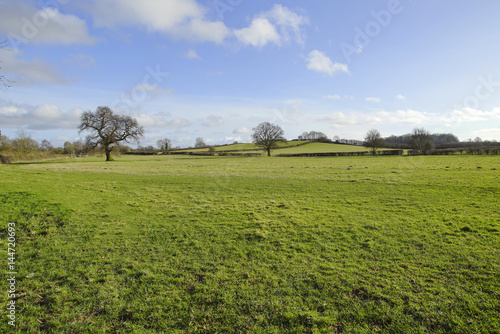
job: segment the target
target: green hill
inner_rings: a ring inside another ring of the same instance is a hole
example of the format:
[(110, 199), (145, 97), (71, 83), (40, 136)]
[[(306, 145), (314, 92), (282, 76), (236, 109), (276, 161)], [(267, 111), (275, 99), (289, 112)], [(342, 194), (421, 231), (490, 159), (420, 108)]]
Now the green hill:
[(352, 152), (365, 152), (369, 150), (366, 147), (351, 145), (324, 143), (312, 142), (305, 145), (282, 149), (274, 151), (274, 154), (294, 154), (317, 153), (329, 153)]
[[(280, 147), (272, 151), (273, 155), (289, 154), (328, 153), (355, 152), (365, 152), (369, 150), (361, 146), (314, 142), (300, 141), (291, 141), (287, 142), (282, 142), (277, 145)], [(228, 145), (214, 146), (216, 152), (221, 153), (232, 153), (236, 154), (241, 153), (259, 153), (263, 151), (254, 144), (252, 143), (239, 143)], [(174, 153), (190, 153), (197, 154), (206, 153), (210, 150), (207, 146), (206, 148), (190, 148), (171, 151)]]

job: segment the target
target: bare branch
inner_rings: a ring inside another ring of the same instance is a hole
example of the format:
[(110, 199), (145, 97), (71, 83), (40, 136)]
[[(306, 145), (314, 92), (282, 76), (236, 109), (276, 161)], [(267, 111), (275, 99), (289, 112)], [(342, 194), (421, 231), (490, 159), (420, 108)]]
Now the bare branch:
[(91, 132), (86, 138), (87, 145), (93, 147), (102, 146), (106, 154), (106, 161), (112, 160), (111, 155), (112, 148), (122, 142), (130, 143), (131, 142), (138, 142), (144, 136), (144, 129), (138, 124), (137, 120), (129, 116), (115, 114), (110, 108), (100, 106), (95, 112), (87, 111), (81, 115), (81, 122), (78, 128), (80, 133), (86, 131)]

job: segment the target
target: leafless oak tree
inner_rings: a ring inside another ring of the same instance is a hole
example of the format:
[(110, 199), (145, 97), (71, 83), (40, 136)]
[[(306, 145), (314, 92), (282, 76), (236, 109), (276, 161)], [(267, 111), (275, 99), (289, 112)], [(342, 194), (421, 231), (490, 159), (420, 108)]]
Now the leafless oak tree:
[(266, 151), (268, 156), (271, 156), (271, 150), (277, 147), (279, 142), (286, 142), (283, 129), (277, 125), (272, 124), (268, 122), (263, 122), (258, 125), (254, 130), (252, 137), (255, 144), (260, 147)]
[(144, 129), (138, 124), (137, 120), (129, 116), (116, 115), (110, 108), (101, 106), (95, 112), (87, 111), (82, 114), (81, 119), (81, 123), (78, 128), (80, 132), (89, 131), (90, 133), (86, 138), (87, 145), (92, 148), (100, 146), (104, 149), (106, 156), (106, 161), (112, 161), (111, 153), (113, 148), (121, 142), (138, 142), (144, 136)]

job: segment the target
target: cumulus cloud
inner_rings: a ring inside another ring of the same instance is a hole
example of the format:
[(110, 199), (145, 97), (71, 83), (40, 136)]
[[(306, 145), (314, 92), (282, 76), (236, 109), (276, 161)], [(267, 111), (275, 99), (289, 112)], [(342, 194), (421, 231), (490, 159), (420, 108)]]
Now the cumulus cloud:
[(401, 94), (399, 94), (394, 97), (398, 100), (405, 100), (406, 98), (407, 97)]
[(0, 117), (5, 117), (14, 118), (22, 116), (27, 114), (28, 112), (27, 110), (21, 107), (16, 106), (12, 105), (8, 105), (10, 106), (6, 106), (0, 107)]
[(302, 26), (309, 23), (307, 17), (298, 14), (292, 11), (288, 8), (281, 5), (276, 4), (269, 12), (262, 14), (263, 17), (268, 19), (275, 23), (279, 30), (282, 40), (287, 42), (293, 39), (295, 41), (300, 44), (304, 44), (304, 38), (302, 30)]
[(9, 43), (12, 48), (16, 48), (21, 44), (31, 43), (36, 44), (95, 44), (95, 39), (89, 35), (88, 29), (85, 21), (76, 16), (63, 14), (56, 8), (50, 7), (39, 9), (30, 4), (24, 3), (17, 0), (3, 1), (0, 13), (0, 33), (8, 36)]
[(322, 52), (318, 50), (314, 50), (309, 53), (307, 60), (307, 68), (310, 70), (325, 74), (332, 76), (338, 72), (344, 72), (348, 73), (349, 72), (347, 64), (336, 63), (332, 62), (332, 60)]
[(253, 132), (249, 129), (245, 127), (241, 127), (239, 128), (238, 128), (234, 130), (233, 129), (233, 134), (249, 134)]
[(175, 38), (179, 38), (197, 41), (207, 41), (217, 43), (221, 43), (230, 35), (230, 31), (222, 21), (210, 21), (205, 18), (206, 9), (201, 6), (194, 0), (165, 0), (161, 1), (153, 0), (145, 0), (141, 1), (129, 0), (94, 0), (89, 9), (93, 15), (97, 26), (102, 26), (111, 28), (120, 25), (140, 25), (151, 31), (160, 32), (167, 34)]
[(498, 107), (490, 111), (486, 111), (470, 108), (464, 108), (460, 110), (453, 110), (448, 118), (444, 119), (450, 122), (456, 122), (460, 123), (467, 122), (472, 122), (485, 121), (493, 119), (500, 119), (500, 108)]
[(263, 18), (254, 19), (249, 27), (234, 31), (235, 36), (237, 37), (239, 41), (245, 45), (251, 45), (255, 47), (260, 47), (264, 46), (269, 43), (280, 44), (280, 37), (276, 29), (267, 19)]
[(250, 45), (256, 47), (262, 47), (271, 43), (277, 45), (281, 45), (293, 41), (299, 44), (303, 44), (304, 40), (304, 35), (302, 30), (302, 26), (308, 23), (308, 19), (304, 16), (300, 15), (281, 5), (274, 5), (271, 10), (261, 13), (255, 17), (253, 19), (248, 27), (234, 30), (234, 34), (239, 41), (246, 46)]
[(18, 128), (27, 127), (28, 129), (45, 130), (75, 129), (78, 125), (82, 111), (81, 109), (75, 109), (64, 112), (62, 112), (58, 106), (51, 104), (44, 104), (35, 106), (29, 105), (24, 105), (8, 104), (0, 107), (0, 123), (3, 126), (13, 128)]
[(45, 104), (39, 106), (34, 109), (32, 114), (35, 118), (47, 121), (51, 121), (56, 120), (61, 117), (61, 112), (58, 106), (51, 104)]
[(410, 109), (405, 110), (398, 110), (394, 112), (384, 111), (377, 112), (372, 115), (382, 120), (382, 122), (387, 123), (399, 124), (412, 125), (419, 125), (429, 120), (430, 120), (430, 115), (426, 114), (426, 113)]

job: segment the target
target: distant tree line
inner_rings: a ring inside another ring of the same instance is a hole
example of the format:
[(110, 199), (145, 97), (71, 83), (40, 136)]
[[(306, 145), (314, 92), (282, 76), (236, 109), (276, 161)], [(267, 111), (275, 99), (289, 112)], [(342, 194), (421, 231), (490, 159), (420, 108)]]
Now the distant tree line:
[[(44, 139), (39, 143), (24, 129), (19, 130), (16, 137), (12, 139), (2, 135), (0, 130), (0, 157), (3, 163), (9, 160), (28, 160), (58, 155), (79, 156), (91, 154), (105, 154), (107, 162), (113, 160), (112, 154), (124, 154), (133, 150), (124, 143), (133, 142), (139, 143), (139, 139), (143, 137), (144, 130), (133, 117), (115, 114), (109, 107), (98, 107), (95, 112), (87, 111), (82, 114), (79, 128), (80, 132), (88, 132), (86, 140), (80, 139), (74, 142), (66, 141), (62, 147), (54, 147), (48, 140)], [(295, 140), (365, 146), (375, 155), (382, 148), (409, 149), (414, 154), (443, 153), (434, 149), (467, 148), (485, 148), (485, 152), (495, 151), (499, 146), (497, 141), (484, 141), (478, 137), (461, 142), (456, 136), (450, 133), (437, 133), (433, 134), (423, 128), (416, 128), (411, 133), (397, 136), (393, 135), (383, 138), (378, 130), (372, 129), (367, 132), (363, 141), (346, 139), (340, 139), (337, 135), (330, 140), (323, 132), (317, 131), (304, 132)], [(286, 142), (283, 129), (279, 126), (268, 122), (264, 122), (255, 127), (252, 136), (253, 143), (271, 155), (271, 150), (278, 148), (280, 142)], [(168, 152), (173, 149), (171, 140), (167, 138), (157, 140), (157, 149), (150, 145), (145, 147), (139, 145), (135, 152)], [(211, 155), (215, 155), (216, 151), (214, 147), (207, 145), (203, 137), (197, 137), (195, 143), (195, 148), (208, 148)]]
[[(392, 135), (383, 139), (387, 147), (392, 148), (412, 149), (412, 138), (415, 134), (415, 129), (413, 133), (396, 136)], [(436, 148), (439, 148), (444, 145), (455, 145), (460, 142), (458, 138), (454, 135), (450, 133), (446, 134), (442, 133), (431, 134), (424, 130), (426, 135), (428, 135)], [(418, 131), (422, 134), (422, 131)]]

